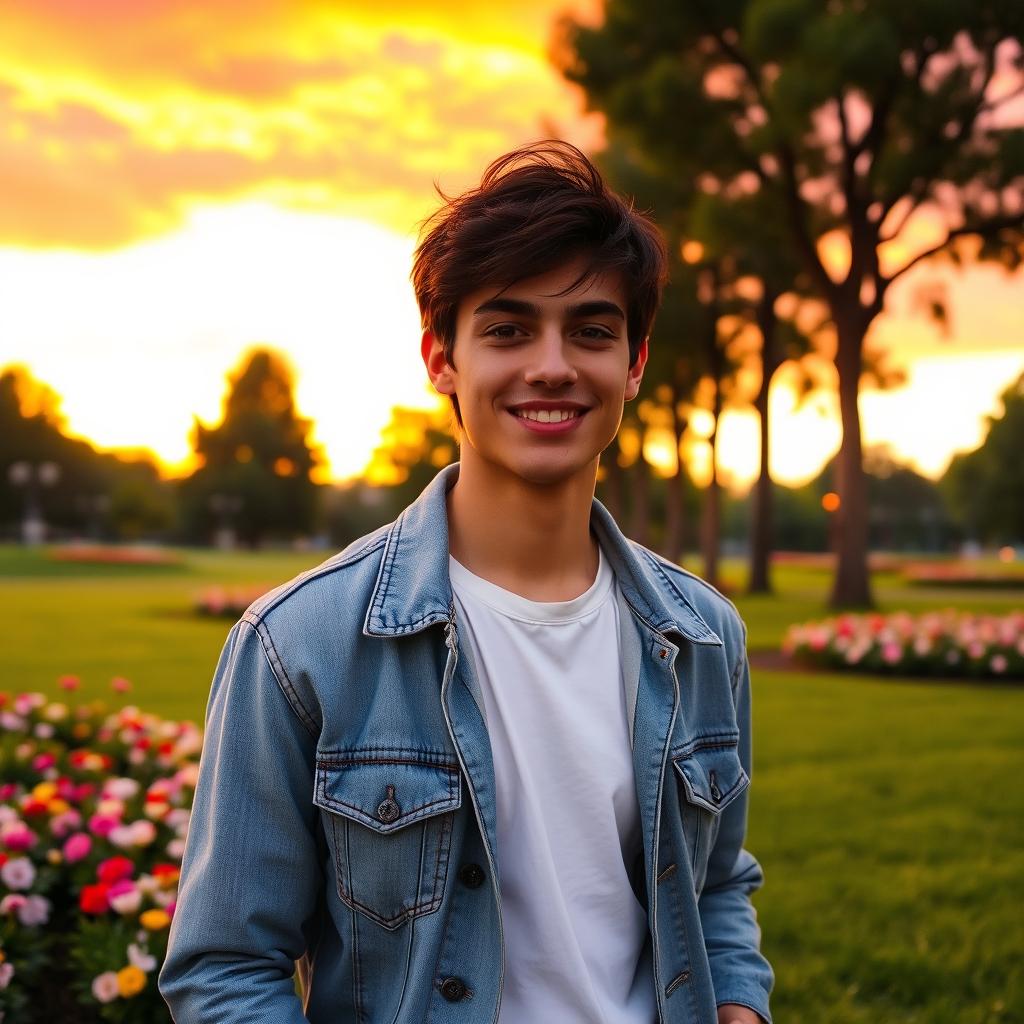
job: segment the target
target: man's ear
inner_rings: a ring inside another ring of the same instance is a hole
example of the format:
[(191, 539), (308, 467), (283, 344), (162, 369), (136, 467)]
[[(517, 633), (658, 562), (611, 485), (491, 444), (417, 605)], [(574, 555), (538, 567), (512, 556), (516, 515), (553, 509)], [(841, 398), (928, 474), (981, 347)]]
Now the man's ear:
[(648, 339), (644, 338), (639, 348), (637, 356), (633, 366), (629, 368), (624, 396), (625, 401), (632, 400), (638, 393), (641, 381), (648, 356)]
[(442, 341), (428, 328), (423, 331), (421, 339), (421, 355), (431, 382), (437, 392), (441, 394), (450, 396), (455, 394), (455, 386), (452, 368), (447, 362)]

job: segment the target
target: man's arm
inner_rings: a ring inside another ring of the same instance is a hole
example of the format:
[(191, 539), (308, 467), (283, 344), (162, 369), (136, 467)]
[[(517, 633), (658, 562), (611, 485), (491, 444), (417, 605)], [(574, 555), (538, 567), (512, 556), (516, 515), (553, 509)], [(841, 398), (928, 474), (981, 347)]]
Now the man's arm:
[[(763, 875), (758, 862), (743, 846), (746, 834), (749, 787), (723, 810), (718, 835), (710, 856), (707, 879), (698, 904), (719, 1012), (719, 1024), (743, 1024), (756, 1019), (740, 1014), (737, 1008), (753, 1011), (769, 1024), (771, 1020), (768, 1001), (774, 978), (771, 966), (759, 951), (760, 933), (750, 895), (763, 884)], [(732, 686), (740, 735), (738, 753), (746, 774), (751, 775), (751, 724), (749, 663), (746, 654), (746, 632), (744, 627), (744, 644), (733, 672)]]
[(167, 956), (159, 976), (159, 988), (177, 1024), (240, 1024), (259, 1020), (287, 1024), (306, 1021), (293, 983), (294, 963), (306, 950), (302, 924), (316, 914), (322, 882), (316, 843), (316, 809), (312, 802), (316, 739), (286, 697), (268, 657), (269, 636), (244, 619), (232, 627), (221, 653), (211, 689), (197, 788), (184, 854), (177, 904), (171, 926)]

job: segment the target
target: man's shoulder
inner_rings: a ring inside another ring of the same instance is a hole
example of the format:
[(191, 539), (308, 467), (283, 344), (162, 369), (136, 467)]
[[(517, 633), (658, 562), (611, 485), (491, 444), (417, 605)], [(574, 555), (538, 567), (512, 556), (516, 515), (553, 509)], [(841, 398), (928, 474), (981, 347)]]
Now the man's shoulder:
[(648, 567), (652, 577), (669, 599), (679, 602), (693, 610), (723, 641), (729, 648), (744, 648), (746, 640), (746, 627), (736, 605), (718, 589), (703, 578), (630, 538), (628, 542), (641, 561)]
[(332, 611), (356, 613), (360, 616), (365, 612), (366, 601), (359, 602), (363, 594), (367, 598), (376, 581), (383, 549), (394, 522), (383, 525), (351, 542), (343, 549), (317, 565), (300, 573), (265, 593), (251, 603), (241, 617), (254, 624), (285, 620), (301, 622), (306, 615)]

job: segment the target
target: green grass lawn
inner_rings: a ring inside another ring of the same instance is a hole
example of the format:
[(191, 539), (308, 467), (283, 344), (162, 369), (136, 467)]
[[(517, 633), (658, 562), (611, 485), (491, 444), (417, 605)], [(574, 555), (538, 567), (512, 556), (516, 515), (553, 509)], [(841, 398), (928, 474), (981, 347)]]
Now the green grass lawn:
[[(760, 670), (754, 672), (755, 761), (748, 844), (765, 868), (766, 887), (755, 897), (766, 951), (778, 974), (773, 1003), (777, 1024), (1024, 1023), (1024, 688)], [(41, 554), (0, 547), (0, 615), (5, 689), (39, 689), (54, 695), (59, 674), (78, 674), (86, 696), (107, 695), (111, 676), (127, 676), (136, 687), (128, 699), (158, 713), (201, 721), (213, 668), (231, 621), (202, 620), (190, 613), (193, 595), (210, 583), (280, 582), (326, 557), (321, 553), (230, 554), (185, 550), (183, 565), (171, 568), (61, 566), (43, 563)], [(821, 616), (830, 578), (820, 570), (789, 566), (776, 573), (778, 596), (738, 599), (755, 650), (772, 649), (790, 623)], [(885, 609), (952, 606), (1001, 612), (1024, 604), (1022, 591), (907, 587), (894, 575), (876, 578), (878, 600)], [(740, 566), (726, 564), (726, 578), (739, 592)]]

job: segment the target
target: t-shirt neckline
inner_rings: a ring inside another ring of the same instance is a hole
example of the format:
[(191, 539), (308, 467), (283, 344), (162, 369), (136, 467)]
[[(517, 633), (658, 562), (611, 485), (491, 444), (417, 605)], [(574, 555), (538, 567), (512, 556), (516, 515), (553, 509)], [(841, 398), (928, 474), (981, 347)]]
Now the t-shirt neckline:
[(457, 594), (461, 591), (468, 594), (497, 612), (514, 619), (534, 623), (567, 623), (576, 621), (598, 609), (607, 598), (614, 580), (614, 574), (599, 544), (599, 567), (594, 581), (588, 589), (573, 599), (559, 602), (540, 602), (529, 599), (499, 586), (473, 573), (449, 554), (449, 569), (452, 586)]

